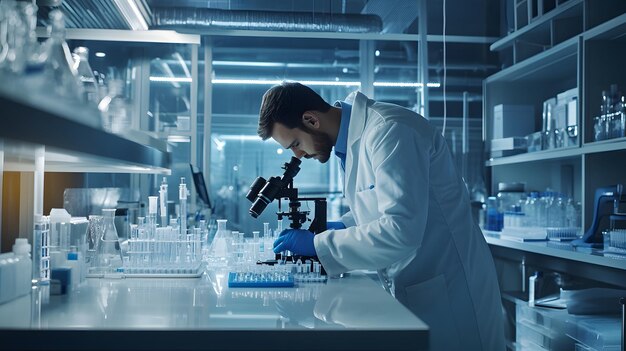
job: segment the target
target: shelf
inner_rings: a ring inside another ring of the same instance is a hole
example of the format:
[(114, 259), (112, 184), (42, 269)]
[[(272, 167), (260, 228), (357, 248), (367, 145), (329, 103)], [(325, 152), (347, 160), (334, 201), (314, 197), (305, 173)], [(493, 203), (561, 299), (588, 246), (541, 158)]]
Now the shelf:
[(626, 150), (626, 137), (614, 139), (606, 140), (584, 144), (583, 147), (574, 147), (551, 150), (547, 150), (530, 153), (526, 153), (512, 156), (497, 158), (493, 158), (486, 161), (485, 165), (489, 167), (503, 165), (550, 160), (554, 160), (579, 157), (584, 154), (590, 154), (614, 151)]
[(626, 137), (622, 138), (619, 138), (600, 141), (589, 143), (584, 144), (582, 149), (584, 154), (588, 154), (604, 152), (622, 150), (626, 150)]
[(586, 248), (577, 248), (568, 243), (546, 241), (532, 242), (519, 242), (511, 240), (506, 240), (489, 236), (485, 236), (486, 241), (490, 245), (509, 248), (531, 253), (533, 253), (589, 264), (605, 267), (613, 268), (626, 271), (626, 256), (620, 256), (616, 255), (608, 256), (603, 256), (602, 250), (598, 250)]
[(546, 150), (529, 153), (525, 153), (512, 156), (497, 158), (493, 158), (486, 161), (486, 166), (493, 166), (531, 162), (549, 160), (554, 160), (572, 158), (580, 156), (582, 152), (580, 147), (570, 147), (551, 150)]
[(528, 81), (558, 79), (576, 73), (577, 64), (578, 44), (579, 39), (577, 35), (541, 53), (535, 55), (488, 77), (485, 81), (487, 83), (498, 81)]
[(625, 43), (626, 39), (626, 14), (621, 14), (623, 15), (618, 16), (585, 32), (583, 35), (584, 40), (619, 40)]
[(4, 171), (34, 171), (35, 150), (42, 146), (46, 147), (44, 171), (82, 172), (147, 173), (170, 174), (171, 157), (167, 143), (137, 131), (130, 131), (122, 135), (111, 134), (101, 129), (99, 111), (84, 105), (61, 101), (56, 97), (36, 93), (20, 94), (23, 89), (10, 89), (5, 86), (0, 86), (0, 124), (0, 139), (4, 153)]
[[(531, 35), (536, 31), (543, 26), (549, 26), (550, 21), (566, 18), (578, 15), (582, 15), (583, 7), (583, 0), (570, 0), (559, 6), (527, 25), (511, 34), (504, 37), (494, 43), (490, 47), (490, 51), (500, 51), (505, 49), (514, 45), (516, 41), (520, 40)], [(577, 13), (578, 10), (581, 13)]]

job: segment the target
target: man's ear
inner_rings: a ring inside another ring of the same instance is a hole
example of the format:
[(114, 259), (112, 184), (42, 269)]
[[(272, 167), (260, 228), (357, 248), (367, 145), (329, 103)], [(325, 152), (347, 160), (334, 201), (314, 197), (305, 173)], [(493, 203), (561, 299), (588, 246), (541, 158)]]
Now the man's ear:
[(319, 129), (320, 125), (320, 121), (318, 115), (313, 111), (305, 111), (302, 116), (302, 121), (305, 127), (312, 129)]

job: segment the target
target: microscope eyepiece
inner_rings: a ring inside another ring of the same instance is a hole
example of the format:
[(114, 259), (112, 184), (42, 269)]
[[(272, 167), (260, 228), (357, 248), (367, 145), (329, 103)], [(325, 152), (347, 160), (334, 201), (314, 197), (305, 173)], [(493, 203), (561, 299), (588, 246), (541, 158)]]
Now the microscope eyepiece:
[(282, 168), (285, 170), (282, 179), (278, 177), (272, 177), (267, 181), (261, 177), (256, 178), (252, 184), (246, 198), (253, 203), (249, 211), (249, 212), (255, 219), (263, 212), (267, 205), (279, 197), (281, 191), (289, 185), (298, 173), (300, 169), (301, 160), (293, 156), (288, 164), (286, 162)]
[(263, 177), (259, 177), (254, 180), (254, 181), (250, 187), (250, 189), (246, 195), (246, 197), (250, 202), (254, 202), (260, 190), (264, 187), (267, 182)]

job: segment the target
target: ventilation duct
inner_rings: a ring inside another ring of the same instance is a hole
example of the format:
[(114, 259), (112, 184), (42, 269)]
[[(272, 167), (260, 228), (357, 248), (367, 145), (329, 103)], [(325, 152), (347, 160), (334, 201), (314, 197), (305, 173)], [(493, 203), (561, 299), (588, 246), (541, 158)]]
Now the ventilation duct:
[(373, 32), (380, 32), (382, 28), (382, 21), (377, 15), (312, 13), (306, 12), (286, 12), (212, 9), (204, 8), (182, 8), (171, 7), (167, 8), (153, 8), (153, 28), (172, 29), (184, 33), (201, 33), (206, 30), (217, 29), (246, 30), (326, 32), (362, 33)]

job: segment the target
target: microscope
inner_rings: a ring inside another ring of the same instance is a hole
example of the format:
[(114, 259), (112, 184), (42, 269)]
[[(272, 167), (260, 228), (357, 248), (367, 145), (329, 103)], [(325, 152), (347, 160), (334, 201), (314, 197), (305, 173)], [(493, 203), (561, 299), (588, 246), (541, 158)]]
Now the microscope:
[[(321, 233), (327, 229), (326, 225), (327, 219), (327, 203), (325, 198), (309, 198), (299, 197), (298, 193), (298, 189), (293, 187), (293, 178), (297, 175), (300, 170), (301, 160), (293, 156), (290, 162), (283, 164), (284, 173), (282, 177), (272, 177), (267, 180), (262, 177), (255, 178), (246, 197), (252, 204), (249, 210), (250, 216), (257, 218), (273, 200), (278, 199), (279, 210), (277, 213), (278, 219), (281, 220), (286, 217), (290, 220), (289, 227), (295, 229), (300, 229), (304, 223), (308, 220), (309, 211), (301, 211), (300, 207), (303, 201), (314, 201), (314, 217), (308, 229), (315, 234)], [(281, 209), (281, 199), (289, 199), (288, 206), (289, 210), (284, 213)], [(295, 261), (300, 258), (303, 262), (311, 257), (300, 257), (287, 256), (286, 259)]]
[(605, 187), (597, 188), (595, 192), (593, 217), (590, 228), (584, 234), (582, 238), (573, 241), (571, 245), (578, 246), (583, 246), (595, 248), (603, 248), (603, 232), (618, 229), (626, 228), (626, 193), (622, 184), (618, 184)]

